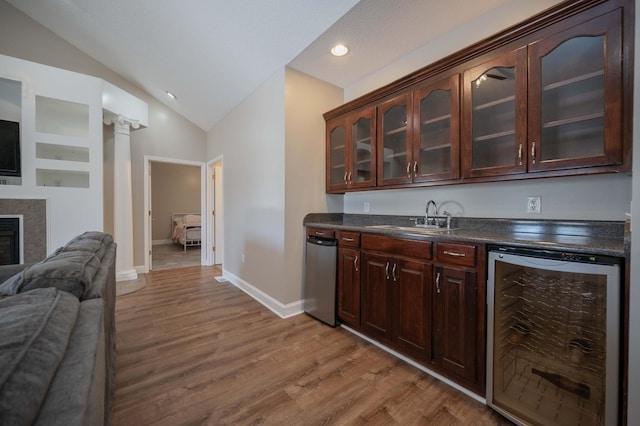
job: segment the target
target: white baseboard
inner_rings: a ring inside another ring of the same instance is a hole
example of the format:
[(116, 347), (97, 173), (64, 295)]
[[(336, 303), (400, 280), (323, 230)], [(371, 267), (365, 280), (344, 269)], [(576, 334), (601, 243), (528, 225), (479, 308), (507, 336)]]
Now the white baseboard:
[(150, 272), (147, 270), (146, 269), (144, 265), (140, 265), (138, 266), (134, 266), (134, 268), (138, 274), (142, 274)]
[(223, 277), (235, 286), (265, 306), (277, 315), (284, 319), (297, 315), (303, 312), (303, 301), (301, 300), (287, 304), (282, 303), (255, 287), (231, 273), (227, 271), (223, 267)]
[(164, 239), (162, 240), (153, 240), (152, 242), (152, 246), (155, 245), (172, 244), (175, 242), (171, 239)]

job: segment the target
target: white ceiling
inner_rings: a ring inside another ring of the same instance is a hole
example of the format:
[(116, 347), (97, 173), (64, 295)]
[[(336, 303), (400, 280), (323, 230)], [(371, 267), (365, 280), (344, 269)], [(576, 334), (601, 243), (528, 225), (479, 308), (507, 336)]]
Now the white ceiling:
[[(341, 87), (346, 87), (447, 32), (514, 0), (185, 0), (6, 0), (11, 4), (75, 46), (144, 89), (153, 96), (203, 129), (208, 130), (279, 69), (286, 65)], [(329, 54), (330, 47), (337, 41), (346, 43), (351, 49), (347, 57), (335, 58)], [(173, 102), (164, 94), (168, 89), (179, 97)]]

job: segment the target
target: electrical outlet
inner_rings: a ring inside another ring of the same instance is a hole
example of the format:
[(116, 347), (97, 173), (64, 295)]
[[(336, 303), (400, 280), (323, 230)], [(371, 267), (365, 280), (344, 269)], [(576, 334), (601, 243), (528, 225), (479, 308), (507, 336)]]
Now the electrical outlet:
[(368, 202), (364, 202), (363, 208), (363, 212), (365, 212), (365, 213), (370, 211), (370, 203)]
[(530, 196), (532, 197), (528, 197), (527, 204), (527, 213), (536, 214), (540, 214), (541, 212), (541, 197), (539, 196)]

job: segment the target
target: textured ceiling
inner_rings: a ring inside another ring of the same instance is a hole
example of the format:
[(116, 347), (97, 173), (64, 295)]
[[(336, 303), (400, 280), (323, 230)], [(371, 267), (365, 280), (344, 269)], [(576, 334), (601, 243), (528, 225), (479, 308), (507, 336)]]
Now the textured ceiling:
[[(491, 23), (491, 12), (503, 7), (519, 7), (521, 0), (196, 0), (6, 0), (11, 4), (75, 46), (144, 89), (153, 96), (203, 129), (208, 130), (279, 69), (287, 65), (340, 87), (345, 88), (454, 29), (467, 25), (481, 18)], [(341, 58), (332, 57), (328, 50), (336, 42), (345, 42), (350, 48), (350, 54)], [(541, 10), (561, 0), (536, 0), (535, 4)], [(164, 94), (168, 89), (179, 97), (173, 102)]]

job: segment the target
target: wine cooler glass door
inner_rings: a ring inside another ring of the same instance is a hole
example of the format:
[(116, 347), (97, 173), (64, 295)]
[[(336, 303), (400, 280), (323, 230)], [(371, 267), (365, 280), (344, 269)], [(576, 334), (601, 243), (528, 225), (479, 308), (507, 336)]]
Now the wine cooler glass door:
[[(607, 259), (611, 264), (589, 263), (543, 258), (505, 252), (491, 251), (489, 255), (488, 316), (487, 399), (488, 404), (515, 422), (524, 425), (602, 425), (618, 424), (618, 378), (620, 283), (619, 265), (613, 264), (616, 259)], [(556, 253), (562, 258), (580, 259), (588, 262), (595, 257)]]

